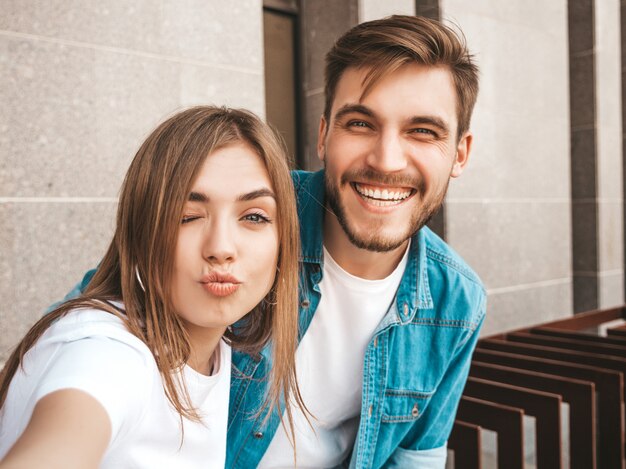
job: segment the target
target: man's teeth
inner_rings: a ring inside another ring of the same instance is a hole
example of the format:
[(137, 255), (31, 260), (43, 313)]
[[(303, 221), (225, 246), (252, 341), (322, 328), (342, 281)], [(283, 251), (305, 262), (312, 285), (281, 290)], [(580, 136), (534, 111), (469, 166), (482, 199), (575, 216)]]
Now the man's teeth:
[(385, 189), (382, 190), (378, 189), (371, 189), (362, 187), (357, 184), (355, 184), (356, 189), (360, 194), (369, 198), (382, 201), (400, 201), (405, 199), (411, 195), (411, 190), (392, 191)]

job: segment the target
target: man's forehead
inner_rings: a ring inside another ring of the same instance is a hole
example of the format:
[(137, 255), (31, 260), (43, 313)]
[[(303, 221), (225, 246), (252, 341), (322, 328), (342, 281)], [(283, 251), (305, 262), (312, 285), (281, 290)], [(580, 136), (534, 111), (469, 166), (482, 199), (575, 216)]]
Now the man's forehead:
[(411, 113), (419, 113), (424, 112), (441, 114), (444, 119), (456, 121), (456, 107), (457, 97), (452, 75), (448, 67), (423, 65), (411, 62), (394, 70), (371, 76), (378, 71), (369, 66), (356, 68), (352, 67), (346, 69), (338, 81), (331, 109), (331, 116), (336, 114), (338, 110), (346, 105), (355, 104), (368, 106), (373, 104), (377, 107), (391, 107), (398, 110), (402, 108)]

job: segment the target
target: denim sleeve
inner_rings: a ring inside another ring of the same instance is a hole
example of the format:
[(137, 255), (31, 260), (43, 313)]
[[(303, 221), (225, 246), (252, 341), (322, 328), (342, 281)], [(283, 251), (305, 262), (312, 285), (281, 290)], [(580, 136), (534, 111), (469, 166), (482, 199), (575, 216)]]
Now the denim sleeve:
[(418, 468), (421, 469), (445, 469), (447, 454), (447, 444), (441, 447), (425, 450), (409, 450), (401, 448), (397, 448), (394, 452), (392, 456), (387, 462), (384, 467), (388, 469)]
[[(468, 333), (467, 337), (458, 346), (443, 377), (423, 414), (414, 424), (387, 462), (384, 467), (405, 467), (444, 468), (447, 454), (445, 449), (447, 441), (453, 426), (459, 402), (462, 395), (469, 371), (472, 355), (477, 342), (485, 314), (485, 302), (483, 298), (480, 305), (478, 315), (479, 321), (477, 327)], [(422, 456), (427, 457), (424, 464), (414, 465)], [(433, 453), (429, 454), (432, 449)]]
[(50, 312), (59, 306), (64, 302), (76, 298), (82, 294), (93, 277), (97, 270), (98, 269), (91, 269), (85, 273), (83, 279), (72, 288), (65, 296), (61, 301), (54, 303), (47, 308), (46, 313)]

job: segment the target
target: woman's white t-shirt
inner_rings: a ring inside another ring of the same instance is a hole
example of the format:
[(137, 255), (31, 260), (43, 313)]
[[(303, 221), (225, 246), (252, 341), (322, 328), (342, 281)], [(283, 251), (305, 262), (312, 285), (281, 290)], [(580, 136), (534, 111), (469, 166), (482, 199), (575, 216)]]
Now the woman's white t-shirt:
[(83, 309), (70, 312), (50, 326), (24, 358), (23, 367), (19, 368), (11, 382), (5, 402), (0, 412), (0, 460), (5, 455), (25, 429), (37, 402), (47, 394), (62, 389), (79, 389), (91, 395), (104, 407), (111, 421), (112, 435), (100, 467), (104, 469), (135, 468), (223, 468), (225, 462), (231, 364), (231, 349), (223, 340), (219, 343), (219, 367), (212, 376), (201, 375), (186, 365), (182, 370), (193, 405), (202, 417), (201, 424), (183, 418), (184, 438), (181, 445), (181, 418), (167, 399), (155, 360), (147, 346), (127, 330), (120, 318), (109, 313), (94, 309)]

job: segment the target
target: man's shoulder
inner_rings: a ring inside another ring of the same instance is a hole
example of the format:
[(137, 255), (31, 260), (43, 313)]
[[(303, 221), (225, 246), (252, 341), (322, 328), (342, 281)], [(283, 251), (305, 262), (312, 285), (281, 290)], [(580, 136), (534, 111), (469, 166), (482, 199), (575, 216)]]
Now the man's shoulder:
[(307, 171), (303, 170), (292, 170), (291, 175), (295, 190), (297, 195), (299, 196), (303, 189), (313, 183), (314, 183), (316, 172)]
[(484, 287), (480, 278), (475, 272), (453, 248), (426, 226), (421, 230), (423, 233), (423, 238), (425, 245), (425, 253), (428, 260), (431, 263), (438, 266), (444, 271), (452, 275), (459, 275), (464, 277), (471, 283), (484, 290)]

